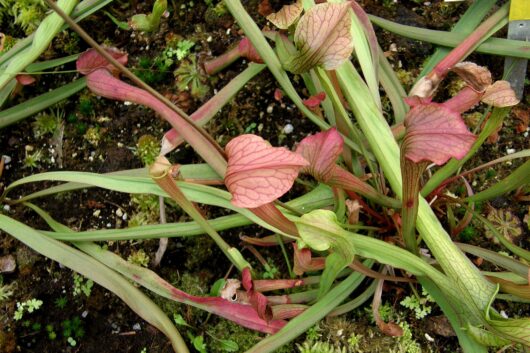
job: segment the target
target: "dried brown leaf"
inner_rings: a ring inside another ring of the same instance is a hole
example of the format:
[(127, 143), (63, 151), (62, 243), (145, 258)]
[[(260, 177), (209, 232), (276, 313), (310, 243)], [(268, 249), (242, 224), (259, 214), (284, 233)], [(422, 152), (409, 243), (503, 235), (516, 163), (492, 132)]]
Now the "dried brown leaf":
[(287, 29), (298, 19), (302, 12), (303, 8), (302, 2), (303, 1), (299, 0), (295, 3), (290, 5), (284, 5), (278, 12), (272, 13), (266, 17), (267, 19), (277, 27), (281, 29)]
[(497, 107), (506, 107), (513, 106), (519, 103), (519, 101), (516, 96), (508, 81), (497, 81), (486, 89), (482, 98), (482, 102)]
[(348, 3), (337, 4), (335, 3), (323, 3), (315, 6), (302, 16), (299, 22), (295, 32), (294, 38), (296, 46), (299, 51), (298, 54), (285, 64), (286, 69), (294, 73), (302, 73), (318, 65), (322, 65), (327, 70), (331, 70), (335, 69), (348, 59), (353, 49), (353, 45), (350, 30), (351, 25), (350, 8)]
[(488, 88), (492, 83), (492, 79), (490, 71), (485, 67), (480, 66), (472, 62), (462, 62), (455, 65), (451, 70), (459, 76), (470, 86), (477, 91), (482, 92)]

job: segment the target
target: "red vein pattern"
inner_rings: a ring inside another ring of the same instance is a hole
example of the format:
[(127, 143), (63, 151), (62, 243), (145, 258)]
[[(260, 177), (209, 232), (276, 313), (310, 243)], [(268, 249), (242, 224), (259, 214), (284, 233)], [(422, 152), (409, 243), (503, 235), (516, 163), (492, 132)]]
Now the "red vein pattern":
[(318, 133), (307, 137), (302, 140), (296, 149), (296, 153), (302, 155), (310, 164), (309, 166), (302, 169), (302, 172), (308, 173), (312, 175), (318, 180), (325, 182), (329, 181), (333, 174), (337, 159), (342, 152), (343, 148), (343, 139), (334, 127), (326, 131)]
[(513, 106), (519, 103), (519, 101), (516, 96), (508, 81), (500, 80), (502, 81), (497, 81), (488, 87), (486, 89), (482, 97), (482, 101), (487, 104), (497, 107), (504, 107)]
[(493, 83), (490, 71), (485, 67), (480, 66), (472, 62), (461, 62), (452, 67), (451, 70), (457, 74), (470, 86), (478, 92), (482, 92)]
[(407, 132), (404, 141), (403, 149), (405, 153), (406, 158), (416, 163), (423, 161), (431, 161), (438, 165), (442, 165), (449, 159), (453, 157), (457, 159), (463, 158), (470, 149), (476, 138), (467, 128), (459, 113), (451, 110), (440, 104), (432, 103), (431, 104), (414, 106), (409, 112), (405, 121), (405, 125)]
[(302, 1), (298, 0), (296, 3), (289, 5), (284, 5), (278, 12), (270, 14), (266, 18), (277, 27), (280, 29), (288, 29), (298, 18), (301, 14), (303, 9)]
[[(76, 68), (81, 74), (86, 75), (96, 70), (101, 68), (105, 68), (109, 71), (116, 77), (119, 72), (119, 70), (110, 63), (94, 49), (89, 49), (80, 55), (76, 63)], [(115, 59), (123, 65), (126, 65), (128, 60), (128, 54), (119, 50), (115, 48), (105, 48), (108, 54), (109, 54)]]
[(231, 201), (235, 206), (246, 208), (255, 208), (273, 201), (288, 191), (292, 186), (301, 168), (307, 166), (308, 162), (301, 156), (281, 147), (272, 147), (259, 136), (247, 134), (236, 137), (228, 143), (225, 150), (228, 157), (228, 166), (225, 178), (225, 183), (233, 197)]
[(287, 65), (288, 69), (294, 73), (300, 73), (306, 71), (315, 66), (320, 64), (327, 70), (332, 70), (336, 68), (349, 58), (353, 49), (353, 44), (350, 29), (351, 25), (350, 6), (348, 3), (337, 4), (333, 3), (324, 3), (315, 6), (308, 11), (300, 20), (297, 26), (294, 37), (295, 43), (300, 53)]

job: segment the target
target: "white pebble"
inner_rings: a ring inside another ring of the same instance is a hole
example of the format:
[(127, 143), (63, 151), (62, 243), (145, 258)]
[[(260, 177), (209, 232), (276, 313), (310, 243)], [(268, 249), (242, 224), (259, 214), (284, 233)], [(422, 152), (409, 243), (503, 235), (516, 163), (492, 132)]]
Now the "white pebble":
[(88, 315), (88, 311), (86, 310), (82, 312), (81, 316), (82, 318), (86, 318)]
[(93, 214), (94, 217), (99, 217), (99, 216), (101, 212), (102, 211), (98, 209), (94, 211)]
[(4, 160), (4, 164), (6, 165), (10, 163), (12, 159), (11, 158), (11, 157), (6, 155), (2, 155), (2, 159)]
[(512, 154), (516, 152), (516, 150), (512, 148), (507, 148), (506, 150), (507, 154)]
[(123, 213), (122, 220), (125, 221), (126, 221), (128, 217), (127, 213), (125, 213), (124, 215)]
[(294, 130), (294, 128), (292, 124), (286, 124), (283, 129), (283, 131), (285, 134), (289, 134), (293, 132)]
[(7, 205), (7, 204), (3, 206), (4, 211), (8, 212), (9, 210), (10, 212), (10, 205)]
[(132, 105), (132, 102), (128, 101), (124, 101), (123, 104), (126, 106)]
[(426, 341), (433, 342), (436, 340), (434, 338), (429, 335), (430, 334), (425, 333), (425, 338), (428, 340)]
[(115, 212), (118, 217), (122, 217), (123, 216), (123, 212), (120, 208), (115, 211), (117, 212)]
[(112, 224), (111, 223), (107, 223), (106, 226), (107, 228), (111, 228), (112, 226)]
[(140, 323), (135, 323), (137, 324), (134, 324), (132, 328), (133, 328), (134, 331), (139, 331), (141, 330), (141, 326)]
[(267, 113), (270, 114), (272, 113), (274, 108), (273, 105), (269, 105), (266, 110)]

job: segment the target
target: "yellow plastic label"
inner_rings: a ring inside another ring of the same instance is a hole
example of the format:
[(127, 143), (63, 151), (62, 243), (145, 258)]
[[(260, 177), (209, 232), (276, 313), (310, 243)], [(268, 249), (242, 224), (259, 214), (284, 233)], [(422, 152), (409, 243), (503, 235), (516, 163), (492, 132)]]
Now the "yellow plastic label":
[(509, 16), (509, 21), (520, 20), (530, 20), (530, 0), (511, 0)]

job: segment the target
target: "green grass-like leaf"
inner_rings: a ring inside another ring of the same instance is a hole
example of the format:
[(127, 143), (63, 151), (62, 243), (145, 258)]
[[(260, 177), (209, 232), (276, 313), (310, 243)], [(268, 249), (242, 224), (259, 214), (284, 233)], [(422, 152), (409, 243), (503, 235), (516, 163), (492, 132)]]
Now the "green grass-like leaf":
[[(80, 273), (113, 292), (125, 302), (139, 315), (145, 320), (163, 332), (170, 340), (176, 351), (188, 352), (187, 348), (179, 333), (165, 313), (137, 288), (133, 286), (130, 282), (114, 271), (93, 258), (63, 243), (47, 237), (32, 228), (4, 215), (0, 215), (0, 229), (10, 234), (34, 250), (45, 256), (66, 266), (75, 271)], [(57, 227), (62, 226), (56, 222)]]

